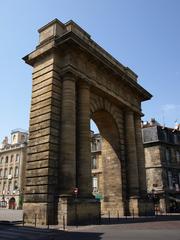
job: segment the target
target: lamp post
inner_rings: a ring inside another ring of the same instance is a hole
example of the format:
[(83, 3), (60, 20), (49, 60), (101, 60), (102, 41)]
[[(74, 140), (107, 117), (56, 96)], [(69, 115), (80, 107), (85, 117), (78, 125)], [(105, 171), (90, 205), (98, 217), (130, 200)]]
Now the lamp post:
[(79, 190), (77, 187), (73, 189), (73, 191), (75, 198), (75, 220), (76, 224), (75, 222), (76, 227), (78, 227), (78, 216), (77, 207), (77, 203), (78, 199), (77, 201)]

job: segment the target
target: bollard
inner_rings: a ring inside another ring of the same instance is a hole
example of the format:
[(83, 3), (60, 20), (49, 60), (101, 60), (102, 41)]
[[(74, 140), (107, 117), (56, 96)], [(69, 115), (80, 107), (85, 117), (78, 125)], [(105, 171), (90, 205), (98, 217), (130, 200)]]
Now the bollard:
[(125, 218), (127, 221), (128, 216), (127, 218), (127, 209), (125, 212)]
[(65, 216), (63, 214), (63, 230), (65, 230)]
[(25, 214), (23, 213), (22, 225), (24, 226), (25, 220)]
[(101, 224), (101, 213), (100, 211), (99, 216), (98, 223)]
[(111, 222), (110, 215), (110, 211), (108, 211), (108, 222), (110, 223)]
[(134, 221), (134, 209), (132, 209), (132, 213), (133, 219)]
[(87, 221), (90, 226), (92, 223), (91, 215), (88, 213), (88, 220)]
[(119, 211), (117, 211), (117, 219), (119, 222)]
[(36, 228), (37, 220), (37, 214), (35, 214), (35, 222), (34, 223)]

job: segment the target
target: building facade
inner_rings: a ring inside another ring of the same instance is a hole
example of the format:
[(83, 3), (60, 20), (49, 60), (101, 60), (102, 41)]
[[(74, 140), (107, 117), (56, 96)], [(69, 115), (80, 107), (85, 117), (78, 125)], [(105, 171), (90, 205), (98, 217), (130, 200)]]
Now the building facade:
[(23, 190), (25, 183), (25, 169), (27, 153), (27, 140), (28, 136), (27, 132), (19, 129), (11, 131), (11, 139), (9, 143), (7, 136), (5, 138), (0, 146), (0, 208), (19, 209), (22, 207), (23, 199)]
[(175, 128), (169, 128), (162, 126), (153, 119), (151, 121), (146, 123), (142, 125), (142, 133), (145, 155), (146, 176), (147, 182), (147, 188), (149, 195), (153, 199), (158, 211), (164, 212), (176, 212), (180, 211), (180, 129), (178, 124)]
[(102, 182), (102, 144), (102, 138), (100, 134), (99, 133), (93, 134), (95, 133), (91, 131), (91, 159), (92, 177), (92, 188), (93, 194), (96, 198), (100, 198), (101, 199), (103, 195)]

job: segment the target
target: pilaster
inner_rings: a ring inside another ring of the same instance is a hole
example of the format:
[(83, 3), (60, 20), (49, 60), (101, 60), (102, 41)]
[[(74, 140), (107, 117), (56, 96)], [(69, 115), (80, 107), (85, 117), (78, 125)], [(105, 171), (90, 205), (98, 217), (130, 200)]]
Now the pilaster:
[(138, 173), (137, 156), (136, 141), (135, 134), (134, 117), (134, 113), (131, 111), (126, 111), (125, 116), (125, 121), (126, 129), (125, 127), (126, 135), (126, 144), (127, 164), (127, 176), (128, 190), (129, 204), (129, 208), (130, 214), (133, 214), (133, 212), (137, 214), (138, 214), (138, 208), (139, 188), (139, 180)]
[(79, 193), (81, 197), (88, 197), (92, 195), (92, 188), (91, 183), (92, 185), (91, 172), (91, 159), (90, 138), (90, 91), (89, 86), (85, 81), (84, 83), (80, 83), (78, 86), (78, 93), (77, 120), (77, 143), (78, 141), (77, 150), (77, 182), (79, 189)]
[(68, 194), (72, 195), (73, 194), (73, 190), (76, 186), (76, 89), (75, 76), (71, 73), (69, 72), (64, 75), (62, 79), (62, 98), (61, 125), (61, 131), (60, 148), (61, 154), (60, 154), (59, 177), (59, 188), (60, 194)]
[(137, 159), (137, 155), (136, 142), (135, 134), (134, 117), (134, 113), (131, 111), (127, 111), (125, 115), (126, 133), (126, 139), (127, 155), (127, 159), (128, 177), (128, 188), (129, 197), (138, 197), (139, 195), (139, 184)]
[(142, 140), (141, 123), (141, 119), (140, 115), (136, 115), (135, 118), (135, 126), (136, 140), (137, 158), (138, 167), (139, 177), (139, 188), (141, 196), (145, 196), (147, 191), (146, 183), (146, 179), (145, 162), (144, 149)]

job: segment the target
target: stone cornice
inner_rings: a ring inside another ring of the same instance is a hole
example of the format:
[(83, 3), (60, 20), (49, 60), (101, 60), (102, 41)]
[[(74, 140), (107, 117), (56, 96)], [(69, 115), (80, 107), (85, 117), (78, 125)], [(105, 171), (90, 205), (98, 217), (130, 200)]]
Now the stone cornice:
[[(88, 43), (83, 40), (73, 32), (70, 32), (63, 35), (63, 36), (57, 39), (56, 40), (56, 45), (58, 46), (62, 45), (67, 41), (71, 41), (75, 43), (80, 47), (83, 48), (94, 57), (103, 63), (108, 68), (116, 75), (122, 78), (123, 78), (124, 83), (131, 86), (133, 88), (137, 90), (143, 101), (148, 100), (152, 97), (152, 95), (137, 83), (135, 79), (132, 78), (132, 70), (126, 67), (124, 67), (116, 60), (109, 54), (107, 55), (111, 56), (111, 59), (106, 57), (98, 50), (89, 46)], [(104, 50), (99, 46), (97, 47), (101, 48), (105, 53), (108, 53)]]
[(33, 66), (35, 60), (41, 57), (50, 51), (52, 51), (57, 48), (63, 49), (64, 43), (75, 44), (80, 48), (83, 49), (100, 62), (115, 75), (123, 79), (124, 83), (136, 90), (142, 101), (148, 100), (153, 96), (137, 83), (137, 76), (132, 70), (127, 67), (125, 67), (118, 61), (114, 58), (94, 41), (91, 39), (89, 34), (84, 31), (84, 30), (71, 20), (65, 24), (61, 23), (57, 18), (51, 22), (40, 29), (39, 30), (40, 34), (43, 34), (43, 30), (46, 34), (47, 31), (47, 36), (45, 35), (40, 36), (40, 43), (37, 47), (35, 51), (24, 57), (25, 62)]

